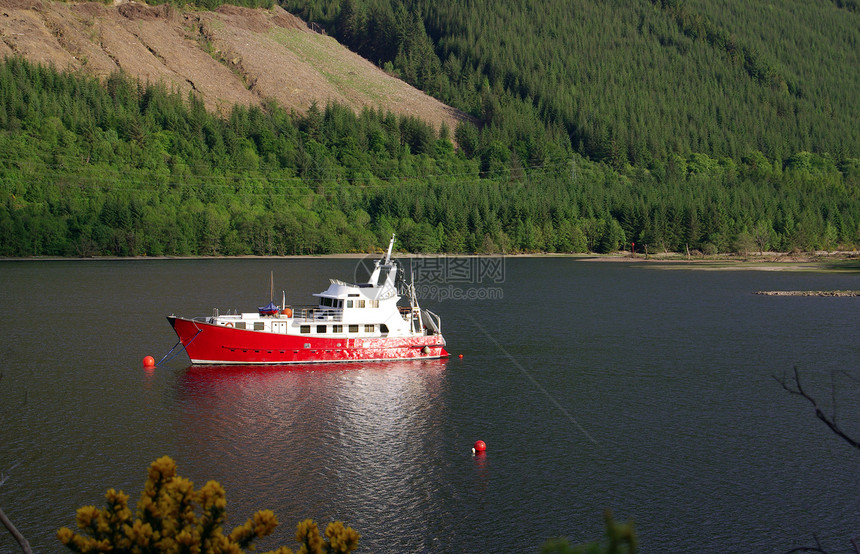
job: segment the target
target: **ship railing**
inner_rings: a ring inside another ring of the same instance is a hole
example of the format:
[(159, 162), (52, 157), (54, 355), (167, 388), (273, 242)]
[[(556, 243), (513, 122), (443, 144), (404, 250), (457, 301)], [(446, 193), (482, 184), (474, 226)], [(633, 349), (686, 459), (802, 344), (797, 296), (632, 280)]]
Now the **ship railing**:
[(424, 316), (424, 322), (427, 327), (431, 331), (435, 334), (441, 334), (441, 318), (436, 314), (426, 309), (423, 310)]
[(337, 308), (300, 307), (293, 308), (293, 319), (311, 322), (329, 321), (338, 322), (343, 321), (343, 309)]

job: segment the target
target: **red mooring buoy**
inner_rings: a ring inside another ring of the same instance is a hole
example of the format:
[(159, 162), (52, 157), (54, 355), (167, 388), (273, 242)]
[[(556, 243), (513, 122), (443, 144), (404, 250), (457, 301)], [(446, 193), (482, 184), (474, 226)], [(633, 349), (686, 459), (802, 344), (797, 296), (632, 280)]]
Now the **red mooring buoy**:
[(458, 358), (462, 358), (461, 359), (464, 357), (462, 356), (464, 355), (460, 354), (459, 353)]
[(143, 359), (143, 366), (146, 368), (154, 368), (155, 366), (155, 361), (153, 357), (151, 356), (145, 356)]
[(483, 453), (486, 449), (486, 444), (485, 442), (481, 440), (477, 440), (474, 444), (473, 449), (472, 448), (473, 453)]

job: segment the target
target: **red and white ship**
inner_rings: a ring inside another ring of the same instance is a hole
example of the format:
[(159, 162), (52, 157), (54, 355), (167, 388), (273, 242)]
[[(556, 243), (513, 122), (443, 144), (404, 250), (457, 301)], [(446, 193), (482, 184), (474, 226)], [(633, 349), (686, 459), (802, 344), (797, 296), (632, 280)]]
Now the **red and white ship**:
[(318, 297), (318, 305), (310, 307), (277, 306), (271, 303), (255, 312), (225, 315), (187, 319), (172, 315), (167, 317), (193, 364), (275, 364), (444, 358), (450, 356), (446, 350), (439, 316), (419, 306), (413, 283), (402, 285), (408, 305), (399, 306), (401, 295), (398, 289), (398, 264), (390, 258), (394, 241), (394, 235), (383, 260), (376, 260), (368, 282), (355, 284), (333, 279), (326, 291), (312, 295)]

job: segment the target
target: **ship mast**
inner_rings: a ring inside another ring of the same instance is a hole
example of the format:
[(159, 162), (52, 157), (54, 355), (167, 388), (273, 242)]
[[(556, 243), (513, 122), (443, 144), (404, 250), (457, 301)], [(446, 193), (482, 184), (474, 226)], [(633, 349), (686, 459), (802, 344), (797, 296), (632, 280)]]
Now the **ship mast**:
[(395, 235), (393, 232), (392, 237), (389, 246), (387, 250), (386, 257), (384, 261), (385, 264), (389, 264), (393, 246), (395, 239)]

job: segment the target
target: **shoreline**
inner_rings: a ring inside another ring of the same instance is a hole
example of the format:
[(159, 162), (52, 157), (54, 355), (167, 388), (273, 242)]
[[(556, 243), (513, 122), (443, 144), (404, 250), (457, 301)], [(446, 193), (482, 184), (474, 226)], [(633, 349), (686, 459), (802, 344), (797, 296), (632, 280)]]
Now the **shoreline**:
[[(682, 253), (636, 254), (621, 252), (608, 254), (588, 253), (520, 253), (512, 254), (494, 253), (490, 254), (402, 253), (395, 252), (396, 257), (404, 259), (415, 259), (440, 257), (453, 258), (493, 257), (510, 258), (569, 258), (584, 262), (611, 263), (631, 263), (652, 265), (656, 267), (710, 270), (750, 270), (773, 271), (802, 270), (829, 270), (860, 271), (860, 251), (818, 251), (813, 253), (789, 252), (768, 252), (742, 255), (738, 254), (697, 255), (689, 257)], [(77, 261), (85, 262), (94, 261), (197, 260), (287, 260), (310, 259), (354, 259), (375, 258), (384, 254), (384, 250), (380, 252), (290, 255), (196, 256), (98, 256), (82, 258), (77, 257), (37, 256), (16, 258), (10, 257), (0, 257), (0, 262)]]

